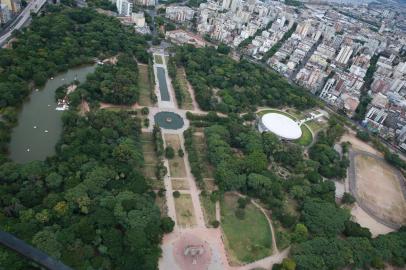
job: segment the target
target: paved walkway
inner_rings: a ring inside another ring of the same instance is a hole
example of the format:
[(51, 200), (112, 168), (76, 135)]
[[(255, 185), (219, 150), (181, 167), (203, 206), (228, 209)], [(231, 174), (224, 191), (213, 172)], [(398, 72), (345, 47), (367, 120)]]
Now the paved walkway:
[[(168, 170), (168, 175), (164, 177), (164, 184), (166, 191), (166, 202), (168, 210), (168, 214), (175, 222), (175, 226), (173, 232), (164, 236), (162, 244), (162, 256), (159, 262), (159, 269), (164, 270), (189, 270), (187, 269), (181, 269), (175, 260), (174, 251), (174, 243), (184, 235), (191, 234), (199, 238), (209, 246), (211, 251), (211, 256), (208, 270), (241, 269), (250, 269), (258, 267), (270, 268), (273, 263), (281, 262), (288, 254), (290, 250), (285, 250), (280, 253), (277, 249), (274, 232), (271, 221), (263, 208), (253, 201), (256, 206), (260, 208), (267, 218), (271, 229), (273, 242), (272, 243), (274, 255), (240, 267), (231, 267), (228, 262), (226, 250), (223, 241), (221, 228), (206, 228), (202, 206), (199, 199), (200, 192), (199, 188), (192, 173), (188, 158), (188, 154), (185, 150), (183, 133), (189, 126), (189, 122), (186, 118), (186, 112), (190, 111), (197, 114), (208, 114), (200, 110), (194, 96), (193, 89), (188, 82), (188, 89), (193, 101), (194, 110), (183, 110), (178, 108), (171, 83), (166, 70), (167, 83), (171, 98), (169, 102), (160, 100), (159, 83), (156, 84), (157, 86), (155, 90), (158, 97), (158, 107), (150, 107), (149, 117), (150, 123), (150, 128), (144, 128), (143, 131), (151, 131), (154, 124), (154, 115), (159, 112), (164, 111), (168, 111), (176, 113), (183, 117), (185, 124), (181, 129), (176, 130), (162, 129), (164, 144), (166, 147), (165, 134), (177, 134), (180, 140), (180, 144), (185, 154), (183, 158), (185, 166), (186, 177), (182, 178), (186, 181), (189, 188), (179, 191), (183, 194), (190, 194), (193, 206), (193, 210), (196, 221), (194, 226), (186, 228), (180, 227), (176, 219), (176, 213), (175, 200), (173, 196), (173, 192), (172, 181), (178, 178), (172, 177), (169, 168), (169, 161), (164, 158), (164, 163)], [(154, 68), (161, 67), (167, 70), (166, 65), (165, 52), (155, 52), (154, 54), (162, 56), (163, 64), (154, 64)], [(221, 219), (219, 202), (216, 202), (216, 219)], [(159, 82), (157, 76), (155, 81)]]

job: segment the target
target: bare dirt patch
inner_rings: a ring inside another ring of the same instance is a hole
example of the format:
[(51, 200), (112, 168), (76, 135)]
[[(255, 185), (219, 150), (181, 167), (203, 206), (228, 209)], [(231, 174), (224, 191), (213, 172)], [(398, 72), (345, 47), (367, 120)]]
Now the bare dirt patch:
[(350, 142), (352, 147), (355, 149), (360, 150), (373, 154), (380, 156), (382, 156), (382, 154), (378, 151), (368, 144), (357, 138), (354, 134), (350, 133), (345, 133), (342, 137), (340, 142)]
[(356, 188), (358, 196), (362, 201), (365, 204), (380, 218), (396, 224), (406, 224), (406, 202), (402, 192), (400, 181), (403, 181), (393, 168), (380, 159), (361, 154), (354, 157), (355, 164), (356, 182)]
[(173, 179), (171, 180), (172, 186), (172, 188), (175, 190), (189, 190), (189, 185), (187, 181), (187, 179)]
[(375, 237), (381, 234), (386, 234), (390, 232), (395, 231), (394, 230), (380, 223), (374, 219), (367, 213), (363, 210), (359, 206), (356, 202), (354, 206), (351, 210), (351, 214), (355, 222), (359, 223), (362, 227), (368, 228), (374, 237)]

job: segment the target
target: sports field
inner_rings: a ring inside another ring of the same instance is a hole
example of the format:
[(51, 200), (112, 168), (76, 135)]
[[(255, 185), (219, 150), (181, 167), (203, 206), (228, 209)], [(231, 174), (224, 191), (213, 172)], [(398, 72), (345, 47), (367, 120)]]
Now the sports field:
[(404, 181), (396, 171), (382, 160), (368, 155), (359, 154), (355, 158), (356, 188), (358, 196), (367, 207), (377, 216), (382, 219), (393, 223), (402, 224), (406, 224), (406, 202), (402, 192), (401, 183), (400, 181)]

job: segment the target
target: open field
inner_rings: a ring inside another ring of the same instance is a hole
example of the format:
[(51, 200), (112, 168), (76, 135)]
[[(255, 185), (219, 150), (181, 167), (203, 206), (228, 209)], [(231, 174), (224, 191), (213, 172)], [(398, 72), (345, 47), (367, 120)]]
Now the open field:
[(382, 156), (382, 153), (381, 153), (368, 144), (369, 143), (364, 142), (356, 137), (355, 134), (349, 133), (345, 133), (341, 138), (340, 143), (343, 142), (350, 142), (352, 147), (355, 149), (364, 151), (369, 153), (374, 154), (378, 156)]
[(183, 97), (184, 95), (184, 100), (182, 105), (182, 109), (191, 110), (195, 109), (194, 108), (193, 105), (193, 102), (189, 92), (187, 89), (187, 81), (185, 72), (183, 68), (178, 68), (177, 71), (177, 75), (176, 75), (180, 84), (182, 92)]
[(306, 122), (306, 125), (312, 130), (314, 134), (316, 134), (320, 131), (324, 129), (328, 126), (328, 120), (327, 120), (323, 117), (318, 119), (317, 119)]
[(265, 257), (271, 254), (272, 241), (270, 228), (267, 219), (260, 210), (251, 203), (245, 207), (245, 219), (238, 219), (235, 214), (238, 204), (237, 205), (238, 196), (233, 194), (225, 194), (224, 198), (221, 202), (221, 225), (224, 232), (225, 245), (232, 265), (251, 262)]
[(175, 198), (175, 205), (177, 222), (180, 227), (192, 227), (196, 225), (196, 220), (193, 208), (193, 205), (191, 197), (189, 194), (181, 194), (179, 198)]
[(395, 231), (394, 230), (380, 223), (373, 218), (360, 207), (359, 207), (358, 203), (355, 203), (351, 210), (351, 214), (354, 221), (360, 224), (361, 226), (369, 229), (373, 237), (375, 237), (381, 234), (386, 234), (390, 232)]
[(400, 181), (404, 181), (396, 171), (382, 160), (365, 154), (359, 154), (354, 157), (355, 165), (356, 191), (359, 198), (363, 203), (365, 205), (374, 212), (374, 214), (383, 220), (398, 224), (406, 224), (406, 201), (403, 195)]
[(173, 179), (171, 180), (172, 186), (172, 188), (175, 190), (189, 190), (189, 185), (187, 181), (187, 179)]
[(301, 135), (300, 139), (296, 140), (297, 143), (303, 146), (307, 146), (311, 144), (313, 140), (313, 137), (311, 132), (307, 126), (303, 124), (303, 125), (300, 126), (302, 133), (302, 137)]
[(179, 135), (175, 134), (165, 134), (164, 137), (167, 146), (170, 146), (169, 145), (173, 147), (175, 151), (175, 156), (173, 159), (169, 159), (169, 168), (170, 174), (172, 178), (185, 178), (186, 176), (186, 171), (185, 167), (184, 158), (183, 157), (179, 157), (177, 153), (178, 150), (181, 146)]
[(154, 105), (152, 104), (150, 96), (151, 96), (152, 87), (149, 81), (148, 76), (148, 65), (140, 64), (138, 64), (139, 75), (138, 84), (140, 90), (139, 103), (142, 106), (150, 106)]
[(215, 203), (212, 202), (209, 195), (203, 196), (204, 195), (200, 195), (200, 200), (202, 207), (206, 226), (209, 227), (211, 227), (211, 222), (215, 220), (216, 220), (216, 214)]
[(154, 55), (154, 60), (156, 64), (163, 64), (163, 60), (161, 55)]
[(158, 158), (154, 150), (154, 145), (152, 139), (152, 133), (142, 133), (141, 136), (142, 149), (144, 158), (144, 175), (149, 178), (151, 178), (151, 184), (154, 189), (158, 189), (162, 187), (163, 187), (163, 181), (156, 180), (155, 174), (156, 166), (158, 162)]

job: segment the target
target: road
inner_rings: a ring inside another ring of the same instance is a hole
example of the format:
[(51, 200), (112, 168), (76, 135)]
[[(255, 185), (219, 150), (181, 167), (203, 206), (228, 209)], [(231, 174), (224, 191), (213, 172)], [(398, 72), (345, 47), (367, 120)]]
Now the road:
[(6, 32), (1, 35), (0, 40), (0, 46), (2, 46), (5, 44), (12, 34), (14, 30), (18, 30), (22, 28), (27, 21), (31, 18), (31, 12), (37, 13), (40, 9), (46, 2), (46, 0), (32, 0), (17, 17), (11, 25), (7, 27)]

